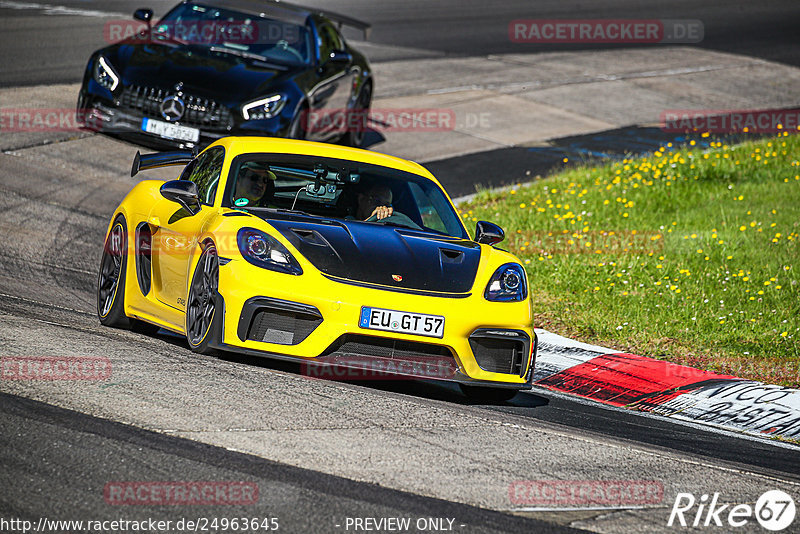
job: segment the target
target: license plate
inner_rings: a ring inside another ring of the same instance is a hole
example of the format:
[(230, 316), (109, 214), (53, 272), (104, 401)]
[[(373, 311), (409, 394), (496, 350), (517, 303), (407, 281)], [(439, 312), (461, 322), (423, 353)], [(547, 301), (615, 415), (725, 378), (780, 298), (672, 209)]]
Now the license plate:
[(362, 307), (359, 322), (361, 328), (419, 335), (439, 338), (443, 337), (445, 318), (441, 316), (423, 314), (368, 307)]
[(187, 127), (147, 118), (143, 118), (141, 129), (146, 132), (155, 134), (165, 138), (194, 142), (199, 141), (199, 130), (195, 128)]

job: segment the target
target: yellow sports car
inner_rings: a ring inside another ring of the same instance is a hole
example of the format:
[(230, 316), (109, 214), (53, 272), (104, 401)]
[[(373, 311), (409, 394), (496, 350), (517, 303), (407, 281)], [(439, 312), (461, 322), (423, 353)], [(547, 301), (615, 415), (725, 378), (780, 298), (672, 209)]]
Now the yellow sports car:
[(183, 165), (178, 181), (140, 181), (116, 209), (108, 229), (98, 280), (98, 316), (104, 325), (127, 328), (150, 324), (185, 335), (191, 350), (202, 353), (224, 350), (302, 362), (304, 371), (324, 377), (324, 369), (347, 369), (346, 377), (414, 377), (458, 382), (466, 395), (486, 400), (503, 400), (530, 386), (536, 350), (525, 270), (516, 257), (494, 245), (504, 238), (502, 228), (479, 221), (472, 241), (452, 203), (435, 178), (419, 164), (375, 152), (320, 143), (259, 137), (227, 137), (217, 141), (195, 156), (190, 151), (136, 155), (131, 172), (171, 165)]

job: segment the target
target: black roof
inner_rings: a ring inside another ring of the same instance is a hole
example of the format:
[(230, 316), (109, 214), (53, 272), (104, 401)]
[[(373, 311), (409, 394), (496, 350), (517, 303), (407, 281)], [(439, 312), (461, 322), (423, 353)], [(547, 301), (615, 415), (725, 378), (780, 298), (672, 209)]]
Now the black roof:
[(193, 0), (188, 3), (198, 4), (228, 9), (260, 17), (268, 18), (299, 25), (305, 25), (306, 21), (312, 13), (304, 8), (294, 5), (276, 1), (264, 0)]

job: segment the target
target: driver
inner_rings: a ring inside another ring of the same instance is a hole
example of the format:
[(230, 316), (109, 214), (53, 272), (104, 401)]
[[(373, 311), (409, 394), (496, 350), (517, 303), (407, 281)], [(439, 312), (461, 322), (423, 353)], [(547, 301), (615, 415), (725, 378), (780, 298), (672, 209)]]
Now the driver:
[(256, 162), (247, 162), (240, 168), (234, 195), (234, 205), (241, 207), (247, 206), (266, 207), (268, 201), (272, 199), (276, 177), (267, 164)]
[(386, 218), (393, 214), (392, 199), (392, 191), (388, 186), (381, 184), (376, 184), (365, 191), (358, 194), (358, 205), (356, 213), (356, 218), (360, 220), (366, 220), (374, 216), (378, 220)]

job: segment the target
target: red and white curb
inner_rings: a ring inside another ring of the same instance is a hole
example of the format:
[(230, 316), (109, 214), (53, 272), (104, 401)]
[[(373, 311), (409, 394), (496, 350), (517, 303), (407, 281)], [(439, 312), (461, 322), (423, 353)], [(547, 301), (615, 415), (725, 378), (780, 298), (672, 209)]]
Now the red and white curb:
[(548, 389), (582, 397), (619, 407), (653, 413), (672, 418), (765, 437), (777, 437), (800, 439), (800, 390), (773, 385), (705, 371), (637, 355), (621, 353), (605, 348), (575, 341), (537, 328), (538, 352), (534, 376), (534, 384)]

